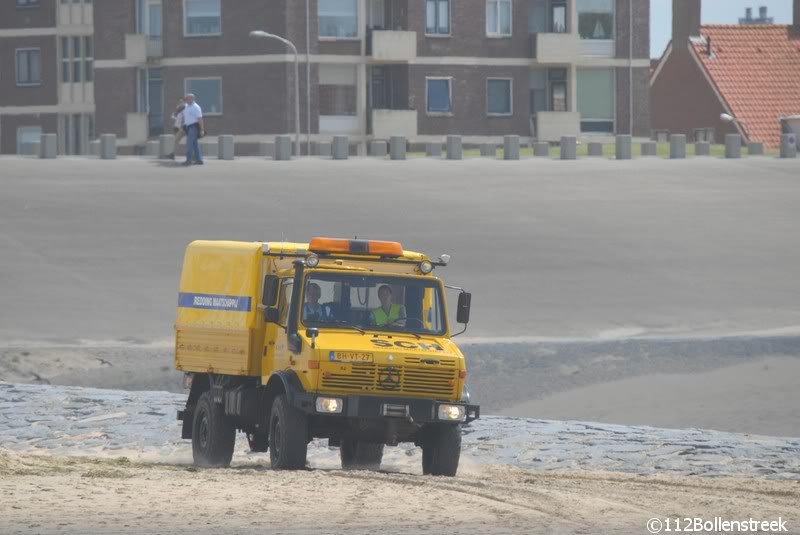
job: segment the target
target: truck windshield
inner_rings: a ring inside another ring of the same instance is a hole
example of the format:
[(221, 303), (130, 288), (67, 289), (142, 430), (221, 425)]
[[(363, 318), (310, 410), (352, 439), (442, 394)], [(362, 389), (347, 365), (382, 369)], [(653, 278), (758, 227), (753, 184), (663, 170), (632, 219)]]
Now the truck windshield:
[(441, 287), (437, 280), (418, 278), (314, 272), (306, 278), (301, 317), (304, 326), (324, 328), (351, 327), (367, 330), (406, 332), (417, 334), (443, 335), (446, 331)]

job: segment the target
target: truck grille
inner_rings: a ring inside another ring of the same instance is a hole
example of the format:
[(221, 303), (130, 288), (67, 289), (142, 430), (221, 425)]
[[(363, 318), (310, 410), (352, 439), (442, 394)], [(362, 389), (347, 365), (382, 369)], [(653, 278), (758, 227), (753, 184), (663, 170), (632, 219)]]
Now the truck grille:
[(394, 366), (378, 365), (374, 364), (364, 365), (351, 365), (352, 371), (348, 373), (327, 372), (323, 370), (321, 382), (322, 389), (360, 393), (383, 393), (406, 394), (421, 396), (429, 396), (443, 398), (452, 398), (456, 389), (458, 372), (454, 366), (438, 368), (432, 367), (422, 368), (398, 365)]

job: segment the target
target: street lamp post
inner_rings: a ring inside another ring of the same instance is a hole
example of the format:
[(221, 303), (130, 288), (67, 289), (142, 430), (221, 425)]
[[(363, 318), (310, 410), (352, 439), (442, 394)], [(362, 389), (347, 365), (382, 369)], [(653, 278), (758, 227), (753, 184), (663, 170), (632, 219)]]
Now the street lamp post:
[(299, 77), (299, 62), (297, 49), (292, 42), (282, 37), (263, 31), (258, 30), (249, 32), (250, 37), (269, 38), (277, 40), (285, 44), (294, 53), (295, 99), (295, 156), (300, 156), (300, 143), (299, 139), (300, 133), (300, 100)]

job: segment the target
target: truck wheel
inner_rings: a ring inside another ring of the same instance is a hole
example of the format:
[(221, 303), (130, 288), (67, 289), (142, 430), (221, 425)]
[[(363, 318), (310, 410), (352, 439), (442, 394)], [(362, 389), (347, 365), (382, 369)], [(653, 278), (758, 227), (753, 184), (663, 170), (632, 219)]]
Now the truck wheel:
[(367, 442), (348, 439), (343, 439), (340, 448), (340, 457), (343, 470), (354, 470), (358, 469), (369, 470), (379, 470), (382, 460), (384, 449), (384, 444)]
[(459, 425), (438, 425), (427, 428), (423, 441), (422, 450), (422, 462), (423, 474), (428, 475), (455, 476), (458, 468), (461, 448), (461, 429)]
[(293, 470), (305, 468), (308, 442), (306, 417), (302, 412), (290, 406), (285, 395), (278, 395), (273, 402), (270, 419), (269, 438), (269, 448), (271, 465), (273, 469), (280, 469)]
[(222, 406), (213, 402), (210, 391), (206, 391), (199, 398), (194, 411), (192, 434), (192, 445), (194, 465), (208, 467), (225, 467), (230, 465), (235, 445), (235, 427), (229, 418), (225, 416)]

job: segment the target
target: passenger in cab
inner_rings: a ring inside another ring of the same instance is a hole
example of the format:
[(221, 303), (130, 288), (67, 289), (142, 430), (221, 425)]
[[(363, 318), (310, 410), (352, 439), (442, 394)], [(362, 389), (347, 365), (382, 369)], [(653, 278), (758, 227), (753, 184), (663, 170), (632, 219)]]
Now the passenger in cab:
[(329, 306), (320, 304), (319, 300), (321, 296), (321, 289), (319, 285), (315, 283), (308, 283), (306, 290), (306, 301), (303, 305), (302, 318), (304, 322), (309, 321), (327, 321), (333, 319), (333, 315)]
[(379, 326), (393, 325), (401, 324), (401, 320), (405, 320), (405, 311), (403, 306), (398, 304), (393, 304), (393, 297), (391, 288), (387, 285), (381, 285), (378, 290), (378, 296), (382, 306), (370, 311), (370, 321), (372, 325)]

